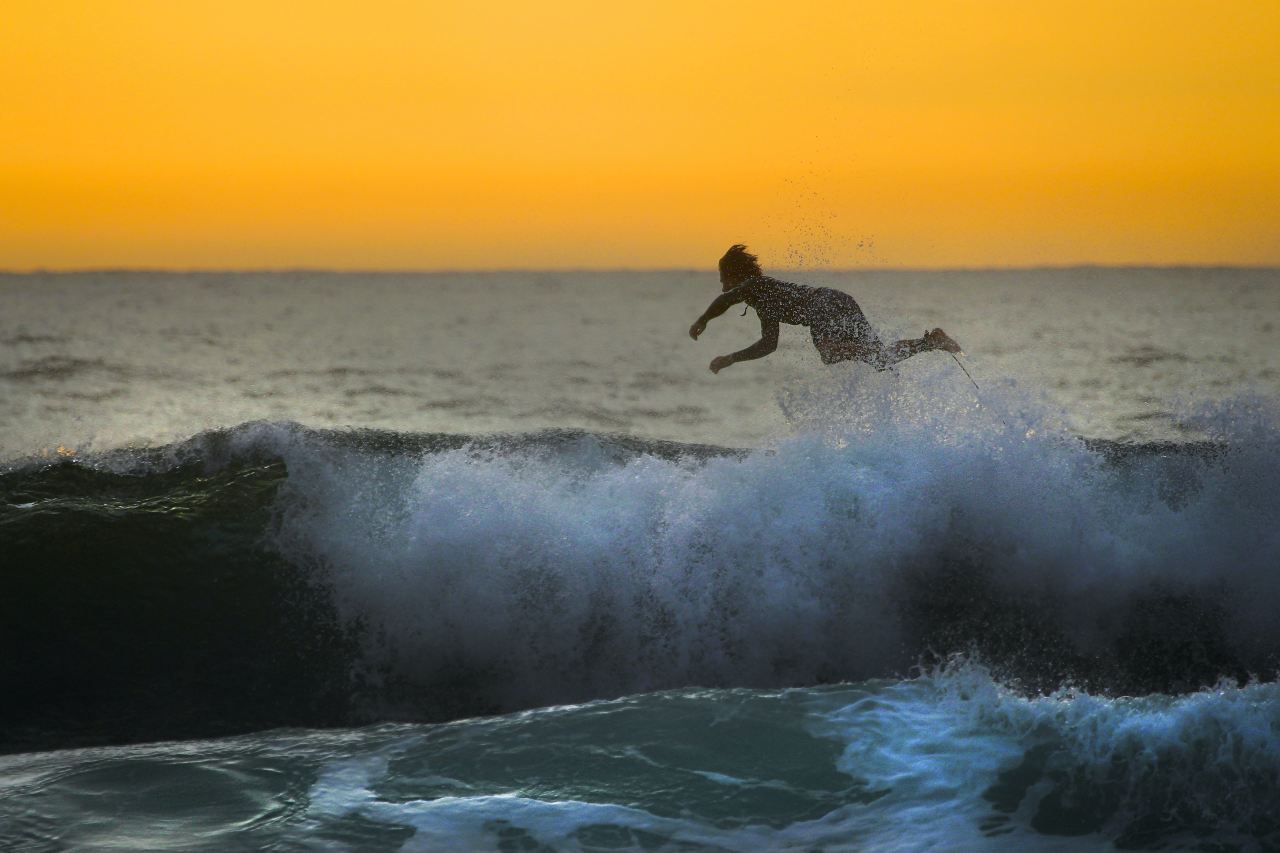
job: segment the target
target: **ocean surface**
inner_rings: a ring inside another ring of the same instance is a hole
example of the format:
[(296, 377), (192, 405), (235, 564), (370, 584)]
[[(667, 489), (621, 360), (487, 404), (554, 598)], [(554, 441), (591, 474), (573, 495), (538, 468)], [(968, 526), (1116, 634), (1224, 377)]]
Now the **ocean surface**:
[(1280, 270), (1086, 268), (1026, 271), (778, 273), (853, 293), (886, 340), (941, 326), (962, 344), (976, 387), (944, 353), (924, 353), (883, 374), (859, 364), (822, 365), (804, 330), (785, 326), (775, 355), (710, 374), (707, 363), (758, 338), (757, 320), (730, 310), (695, 343), (686, 329), (719, 290), (712, 271), (402, 274), (113, 272), (0, 277), (0, 849), (555, 850), (1280, 849)]

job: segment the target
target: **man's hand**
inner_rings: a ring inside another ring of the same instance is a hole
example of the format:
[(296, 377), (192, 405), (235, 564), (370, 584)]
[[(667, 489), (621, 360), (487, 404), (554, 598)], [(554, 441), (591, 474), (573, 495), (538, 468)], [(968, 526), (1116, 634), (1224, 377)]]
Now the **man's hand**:
[(718, 373), (722, 369), (734, 363), (732, 357), (727, 355), (719, 356), (713, 359), (710, 364), (710, 370), (714, 373)]
[(705, 330), (706, 324), (700, 320), (699, 320), (690, 327), (689, 332), (691, 338), (696, 341)]

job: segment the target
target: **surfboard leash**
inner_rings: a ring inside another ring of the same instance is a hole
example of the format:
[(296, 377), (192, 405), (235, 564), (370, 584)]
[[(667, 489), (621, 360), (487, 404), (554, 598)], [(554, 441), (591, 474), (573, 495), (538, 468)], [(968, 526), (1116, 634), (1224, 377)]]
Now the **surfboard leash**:
[(980, 388), (976, 382), (955, 353), (949, 352), (955, 362), (970, 380), (976, 390), (980, 391)]

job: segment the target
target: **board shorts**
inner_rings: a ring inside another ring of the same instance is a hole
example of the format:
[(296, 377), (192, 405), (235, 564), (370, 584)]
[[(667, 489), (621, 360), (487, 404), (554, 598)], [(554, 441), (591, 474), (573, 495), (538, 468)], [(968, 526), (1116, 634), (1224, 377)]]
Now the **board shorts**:
[(829, 288), (818, 288), (811, 303), (811, 316), (810, 329), (813, 342), (826, 361), (825, 349), (832, 344), (855, 344), (867, 350), (868, 355), (881, 353), (882, 344), (855, 300), (847, 293)]

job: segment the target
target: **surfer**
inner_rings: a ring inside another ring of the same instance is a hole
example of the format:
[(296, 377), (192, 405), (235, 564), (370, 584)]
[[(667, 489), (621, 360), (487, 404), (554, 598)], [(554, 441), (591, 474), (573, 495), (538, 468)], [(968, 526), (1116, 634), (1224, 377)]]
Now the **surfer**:
[(723, 291), (689, 329), (689, 334), (696, 341), (709, 322), (740, 302), (756, 310), (761, 326), (761, 339), (745, 349), (712, 359), (709, 369), (714, 373), (737, 362), (761, 358), (776, 351), (781, 323), (806, 326), (825, 365), (849, 360), (863, 361), (882, 371), (921, 352), (940, 350), (954, 354), (961, 351), (959, 345), (938, 327), (916, 339), (903, 339), (887, 347), (875, 333), (855, 300), (844, 292), (829, 288), (818, 288), (781, 281), (763, 274), (757, 257), (747, 252), (744, 244), (734, 244), (720, 260), (719, 269)]

